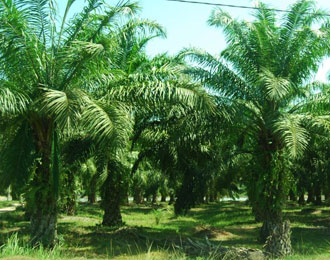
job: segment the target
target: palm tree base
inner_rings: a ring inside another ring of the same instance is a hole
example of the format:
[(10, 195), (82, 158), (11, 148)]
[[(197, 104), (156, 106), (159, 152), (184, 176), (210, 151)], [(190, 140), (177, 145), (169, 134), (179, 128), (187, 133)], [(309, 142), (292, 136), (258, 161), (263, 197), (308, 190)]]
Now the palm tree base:
[(267, 238), (264, 247), (266, 251), (271, 257), (275, 257), (276, 258), (291, 255), (293, 252), (291, 244), (291, 232), (290, 223), (287, 219), (286, 221), (272, 222), (263, 223), (264, 231), (266, 231), (266, 227), (271, 230), (270, 234)]
[(48, 248), (51, 248), (55, 246), (57, 239), (57, 215), (56, 213), (50, 214), (46, 214), (42, 215), (37, 212), (31, 216), (31, 239), (30, 241), (32, 245), (41, 245)]
[(121, 187), (120, 185), (121, 181), (120, 174), (112, 173), (114, 174), (109, 173), (103, 187), (102, 206), (104, 213), (102, 225), (110, 227), (118, 226), (122, 226), (123, 224), (120, 208), (120, 205), (122, 200), (121, 191)]
[(122, 220), (122, 216), (121, 216), (120, 212), (115, 214), (113, 214), (114, 212), (111, 214), (104, 214), (103, 219), (102, 225), (105, 226), (110, 227), (123, 226), (124, 224)]

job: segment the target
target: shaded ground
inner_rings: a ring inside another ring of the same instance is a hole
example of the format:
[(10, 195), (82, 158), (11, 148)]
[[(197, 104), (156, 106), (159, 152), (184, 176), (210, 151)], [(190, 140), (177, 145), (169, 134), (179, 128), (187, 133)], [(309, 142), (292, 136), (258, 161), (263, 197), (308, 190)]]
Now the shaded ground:
[[(152, 206), (135, 206), (123, 207), (122, 213), (126, 226), (116, 229), (101, 227), (102, 212), (97, 205), (90, 205), (86, 203), (80, 203), (77, 216), (60, 216), (59, 220), (58, 231), (60, 239), (61, 249), (68, 256), (94, 258), (112, 258), (127, 259), (129, 255), (133, 259), (145, 259), (146, 253), (150, 259), (166, 259), (175, 255), (174, 259), (181, 259), (183, 255), (174, 248), (173, 244), (179, 245), (188, 237), (198, 240), (202, 240), (207, 236), (215, 245), (256, 248), (262, 249), (262, 245), (257, 242), (257, 236), (261, 223), (256, 223), (246, 202), (220, 202), (201, 206), (192, 210), (185, 217), (174, 217), (173, 209), (165, 204), (158, 205), (157, 210), (161, 211), (160, 224), (156, 225), (156, 214)], [(302, 208), (294, 205), (287, 208), (285, 212), (286, 216), (292, 223), (292, 242), (297, 256), (287, 259), (330, 259), (330, 207), (322, 207), (306, 206)], [(0, 213), (0, 245), (5, 243), (10, 235), (18, 232), (19, 239), (28, 241), (29, 223), (24, 218), (23, 210), (18, 207), (17, 211)], [(6, 202), (0, 202), (0, 207), (12, 207)]]

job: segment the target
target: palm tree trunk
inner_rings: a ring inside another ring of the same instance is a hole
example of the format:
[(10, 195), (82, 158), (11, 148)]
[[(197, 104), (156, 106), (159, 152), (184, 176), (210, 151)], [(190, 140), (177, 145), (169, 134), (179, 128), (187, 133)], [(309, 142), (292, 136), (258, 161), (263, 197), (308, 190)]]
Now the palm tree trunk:
[(315, 197), (315, 205), (320, 205), (322, 204), (321, 195), (321, 185), (318, 181), (314, 187)]
[(267, 239), (265, 244), (264, 247), (267, 253), (273, 258), (280, 258), (284, 256), (290, 255), (292, 254), (291, 237), (290, 239), (291, 233), (290, 221), (280, 221), (278, 222), (269, 222), (267, 223), (268, 227), (267, 228), (271, 230), (271, 232)]
[(45, 206), (36, 208), (31, 216), (31, 244), (36, 245), (41, 244), (45, 247), (51, 248), (55, 246), (57, 235), (57, 222), (56, 203), (52, 202)]
[(51, 171), (52, 134), (52, 123), (46, 122), (40, 124), (36, 128), (36, 143), (38, 153), (40, 157), (40, 161), (36, 167), (35, 174), (32, 181), (32, 191), (35, 191), (32, 201), (31, 224), (31, 244), (36, 245), (41, 244), (46, 247), (52, 247), (55, 245), (57, 237), (57, 196), (53, 189), (53, 184), (54, 180)]
[(94, 192), (90, 192), (88, 195), (88, 201), (90, 204), (94, 204), (96, 201), (96, 193)]
[(292, 191), (294, 190), (290, 190), (289, 195), (290, 199), (292, 202), (296, 202), (297, 200), (295, 193)]
[(313, 187), (310, 187), (308, 190), (308, 194), (307, 203), (313, 203), (315, 202), (315, 198), (314, 191)]
[(166, 202), (166, 198), (168, 193), (166, 192), (168, 191), (163, 188), (160, 189), (161, 198), (161, 202)]
[(103, 220), (102, 224), (105, 226), (119, 226), (123, 225), (123, 223), (120, 209), (121, 199), (120, 181), (121, 177), (120, 174), (116, 174), (115, 172), (112, 173), (108, 172), (108, 176), (103, 186), (102, 206), (104, 210)]
[(256, 172), (258, 178), (262, 183), (262, 188), (256, 191), (259, 193), (254, 194), (252, 203), (254, 212), (256, 217), (263, 222), (263, 224), (260, 230), (260, 237), (261, 242), (266, 242), (265, 247), (267, 252), (272, 256), (276, 257), (291, 254), (292, 250), (290, 235), (290, 226), (289, 222), (283, 220), (282, 215), (282, 211), (288, 196), (289, 190), (285, 190), (285, 183), (287, 182), (286, 165), (281, 151), (271, 153), (271, 150), (264, 149), (264, 154), (257, 159), (262, 159), (259, 162), (260, 168), (259, 172)]
[(210, 195), (210, 199), (209, 200), (211, 203), (215, 201), (215, 197), (213, 192), (211, 191)]
[(157, 194), (155, 191), (152, 195), (152, 203), (155, 204), (157, 203)]
[(328, 173), (327, 180), (325, 187), (325, 192), (324, 190), (325, 196), (325, 201), (327, 205), (330, 205), (330, 177)]
[(126, 180), (121, 186), (121, 193), (119, 194), (123, 194), (119, 197), (121, 197), (121, 204), (119, 205), (123, 205), (128, 206), (129, 204), (129, 192), (128, 188), (129, 186), (129, 182)]
[(63, 183), (64, 188), (61, 190), (65, 189), (65, 190), (61, 192), (61, 197), (63, 200), (65, 204), (63, 205), (61, 210), (65, 212), (67, 215), (71, 215), (72, 216), (75, 214), (77, 201), (75, 180), (74, 176), (75, 166), (67, 171)]
[(209, 188), (210, 195), (209, 193), (210, 198), (210, 202), (212, 202), (216, 201), (216, 194), (215, 181), (213, 178), (211, 181), (210, 190)]
[(208, 190), (205, 196), (204, 203), (208, 204), (210, 201), (210, 193)]
[(143, 201), (144, 197), (143, 199), (142, 189), (135, 189), (134, 192), (133, 197), (134, 201), (136, 204), (140, 204), (144, 202)]
[(300, 194), (298, 202), (300, 205), (304, 205), (305, 204), (305, 200), (304, 195), (305, 195), (304, 192)]
[(191, 173), (188, 169), (184, 173), (183, 182), (177, 194), (177, 198), (175, 202), (174, 207), (175, 215), (185, 215), (188, 211), (190, 209), (194, 206), (194, 204), (196, 201), (195, 194), (193, 194), (194, 183), (192, 171)]
[(170, 192), (170, 196), (169, 203), (167, 204), (172, 205), (175, 201), (175, 196), (174, 192)]
[(264, 214), (262, 223), (263, 222), (262, 226), (260, 230), (260, 234), (259, 240), (264, 243), (266, 242), (268, 237), (272, 234), (274, 228), (279, 224), (283, 222), (282, 219), (282, 217), (278, 215), (277, 216), (275, 215), (267, 214), (267, 216), (265, 216)]
[(94, 204), (96, 201), (96, 197), (97, 181), (97, 175), (95, 174), (92, 178), (90, 184), (90, 186), (88, 190), (88, 202), (92, 204)]

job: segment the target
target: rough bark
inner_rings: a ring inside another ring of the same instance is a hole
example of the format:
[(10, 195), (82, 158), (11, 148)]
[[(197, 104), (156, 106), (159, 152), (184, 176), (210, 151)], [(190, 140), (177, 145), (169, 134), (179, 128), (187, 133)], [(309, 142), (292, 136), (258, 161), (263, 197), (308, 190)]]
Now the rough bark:
[(252, 202), (253, 211), (257, 220), (262, 222), (263, 224), (260, 230), (259, 240), (264, 243), (270, 235), (272, 235), (274, 231), (274, 227), (279, 224), (283, 223), (282, 210), (287, 200), (289, 192), (287, 183), (288, 179), (286, 165), (283, 154), (280, 152), (274, 154), (266, 153), (261, 158), (265, 159), (259, 164), (264, 166), (260, 169), (260, 175), (258, 177), (262, 183), (261, 188), (256, 187), (257, 194), (251, 197), (253, 199)]
[(121, 199), (121, 195), (120, 188), (121, 178), (120, 174), (112, 173), (108, 172), (108, 176), (103, 186), (102, 206), (104, 210), (103, 220), (102, 224), (105, 226), (113, 227), (114, 226), (119, 226), (123, 225), (123, 223), (120, 209)]
[(265, 249), (268, 254), (272, 257), (277, 258), (287, 256), (292, 254), (293, 250), (292, 251), (291, 240), (291, 233), (290, 222), (288, 221), (283, 221), (285, 222), (269, 223), (268, 224), (268, 225), (271, 229), (271, 233), (269, 237), (268, 237), (264, 246)]
[[(33, 215), (32, 213), (31, 220), (31, 242), (34, 246), (35, 245), (41, 244), (46, 247), (52, 247), (55, 245), (57, 238), (57, 219), (56, 208), (52, 207), (53, 206), (48, 206), (49, 213), (47, 215), (45, 211), (45, 207), (43, 210), (36, 210)], [(37, 213), (39, 212), (40, 214)]]
[(40, 123), (40, 122), (35, 126), (36, 136), (36, 145), (40, 160), (36, 167), (35, 174), (31, 183), (33, 193), (33, 197), (29, 198), (31, 199), (31, 236), (30, 240), (33, 245), (41, 244), (45, 247), (52, 247), (55, 245), (57, 238), (57, 197), (52, 187), (53, 179), (51, 172), (51, 157), (52, 135), (52, 125), (46, 122)]
[(271, 234), (273, 230), (274, 222), (276, 221), (268, 220), (264, 220), (260, 230), (259, 237), (259, 241), (263, 243), (264, 243), (268, 240), (267, 239)]

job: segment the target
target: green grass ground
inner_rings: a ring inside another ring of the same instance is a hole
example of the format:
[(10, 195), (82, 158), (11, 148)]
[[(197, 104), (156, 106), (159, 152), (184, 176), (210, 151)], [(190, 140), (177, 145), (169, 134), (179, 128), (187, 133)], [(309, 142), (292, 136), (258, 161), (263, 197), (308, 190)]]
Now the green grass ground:
[[(24, 220), (24, 212), (19, 208), (13, 212), (0, 212), (0, 245), (6, 244), (10, 236), (12, 238), (10, 246), (3, 246), (1, 258), (14, 260), (40, 259), (83, 259), (87, 258), (94, 259), (112, 258), (117, 259), (188, 259), (180, 249), (172, 245), (179, 245), (188, 237), (197, 241), (202, 240), (207, 236), (215, 245), (256, 248), (262, 249), (262, 245), (258, 243), (257, 237), (260, 224), (255, 223), (251, 210), (244, 202), (221, 202), (201, 206), (192, 210), (185, 217), (174, 217), (173, 208), (164, 204), (159, 205), (156, 212), (151, 206), (129, 206), (122, 209), (123, 216), (126, 226), (118, 229), (105, 228), (101, 226), (102, 212), (97, 205), (90, 205), (82, 202), (78, 208), (78, 214), (74, 216), (61, 215), (59, 219), (58, 230), (60, 242), (60, 247), (50, 253), (42, 249), (33, 250), (19, 246), (28, 240), (29, 222)], [(291, 260), (316, 259), (330, 259), (330, 207), (306, 206), (302, 208), (292, 204), (286, 209), (285, 214), (292, 224), (292, 241), (295, 252), (294, 256), (287, 258)], [(0, 208), (9, 207), (13, 202), (0, 202)], [(12, 235), (17, 233), (17, 239)], [(159, 224), (155, 223), (158, 217)], [(26, 256), (21, 259), (17, 256)]]

